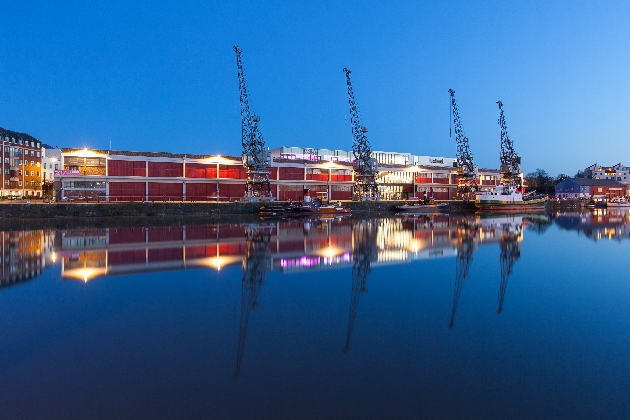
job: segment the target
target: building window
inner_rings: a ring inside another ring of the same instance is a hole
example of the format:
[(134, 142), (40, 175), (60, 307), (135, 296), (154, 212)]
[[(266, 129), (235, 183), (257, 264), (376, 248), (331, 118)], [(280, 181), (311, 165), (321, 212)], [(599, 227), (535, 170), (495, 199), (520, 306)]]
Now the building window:
[(31, 161), (31, 165), (29, 166), (35, 166), (34, 163), (34, 161)]
[(38, 150), (36, 153), (37, 158), (38, 157), (40, 157), (40, 153)]
[(30, 152), (31, 157), (32, 156), (34, 156), (34, 152), (32, 149)]
[(39, 177), (40, 176), (40, 172), (36, 172), (36, 176)]
[(18, 186), (21, 187), (22, 185), (22, 181), (18, 181)]
[(21, 155), (22, 153), (22, 149), (20, 148), (18, 148), (18, 154)]
[(9, 164), (9, 158), (5, 158), (5, 164)]
[(55, 170), (58, 170), (58, 164), (55, 164), (54, 167)]
[(31, 171), (30, 174), (32, 176), (34, 176), (34, 171)]
[(7, 185), (9, 185), (9, 180), (5, 180), (5, 185), (9, 186)]
[(48, 168), (47, 167), (47, 165), (44, 161), (43, 168), (44, 169)]

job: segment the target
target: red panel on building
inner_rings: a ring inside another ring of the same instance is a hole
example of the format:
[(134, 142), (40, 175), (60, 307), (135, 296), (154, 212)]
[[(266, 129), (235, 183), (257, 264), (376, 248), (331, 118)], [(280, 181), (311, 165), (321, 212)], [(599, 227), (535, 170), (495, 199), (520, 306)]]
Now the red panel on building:
[(144, 264), (146, 261), (146, 253), (145, 249), (140, 249), (138, 250), (114, 250), (108, 252), (108, 265), (113, 266), (121, 265), (138, 264)]
[(219, 194), (220, 200), (226, 201), (227, 200), (232, 201), (237, 200), (243, 197), (245, 190), (245, 184), (222, 184), (219, 188)]
[(109, 228), (109, 244), (119, 244), (142, 243), (146, 243), (146, 237), (145, 228), (141, 227), (126, 227), (122, 228)]
[(219, 254), (226, 256), (228, 255), (233, 256), (244, 255), (247, 250), (247, 245), (243, 242), (244, 243), (226, 244), (219, 244)]
[(219, 235), (218, 233), (219, 238), (224, 240), (227, 239), (235, 239), (242, 240), (245, 236), (245, 228), (238, 226), (228, 226), (222, 225), (219, 229)]
[(199, 258), (212, 257), (216, 256), (216, 251), (217, 249), (215, 245), (211, 245), (207, 246), (203, 245), (199, 245), (197, 246), (188, 246), (185, 248), (186, 254), (186, 259), (194, 259)]
[(146, 161), (132, 161), (112, 160), (108, 160), (108, 176), (146, 176)]
[(416, 177), (416, 183), (422, 184), (431, 183), (432, 183), (432, 179), (428, 177)]
[(186, 183), (186, 201), (205, 201), (216, 200), (217, 194), (217, 183)]
[(145, 198), (145, 182), (109, 182), (109, 193), (110, 201), (143, 201)]
[(304, 180), (304, 168), (284, 167), (279, 168), (279, 174), (280, 180)]
[(148, 177), (183, 177), (183, 163), (169, 162), (148, 162)]
[(247, 177), (245, 169), (242, 165), (219, 165), (219, 178), (240, 179), (246, 179)]
[(178, 241), (183, 241), (183, 226), (169, 226), (167, 227), (153, 227), (149, 228), (148, 235), (148, 241), (151, 242)]
[(217, 178), (217, 168), (216, 164), (205, 164), (191, 163), (187, 163), (186, 168), (185, 177), (190, 178)]
[(186, 240), (200, 240), (217, 239), (217, 225), (191, 225), (186, 227)]
[(181, 201), (183, 197), (183, 185), (180, 183), (170, 183), (148, 182), (148, 199), (151, 201)]
[(183, 261), (183, 250), (180, 246), (176, 248), (150, 249), (148, 251), (148, 258), (149, 262), (177, 261)]

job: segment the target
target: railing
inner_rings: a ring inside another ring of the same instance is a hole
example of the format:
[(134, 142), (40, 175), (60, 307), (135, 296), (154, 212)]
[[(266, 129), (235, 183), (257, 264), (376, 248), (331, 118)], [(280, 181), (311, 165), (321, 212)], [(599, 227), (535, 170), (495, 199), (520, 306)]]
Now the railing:
[(202, 196), (188, 197), (184, 200), (181, 196), (169, 196), (165, 195), (159, 196), (149, 196), (148, 201), (145, 196), (127, 195), (129, 196), (98, 196), (94, 197), (78, 196), (73, 196), (65, 197), (60, 202), (69, 203), (107, 203), (152, 202), (177, 202), (181, 203), (186, 202), (192, 203), (193, 202), (201, 203), (206, 202), (237, 202), (242, 200), (243, 196)]

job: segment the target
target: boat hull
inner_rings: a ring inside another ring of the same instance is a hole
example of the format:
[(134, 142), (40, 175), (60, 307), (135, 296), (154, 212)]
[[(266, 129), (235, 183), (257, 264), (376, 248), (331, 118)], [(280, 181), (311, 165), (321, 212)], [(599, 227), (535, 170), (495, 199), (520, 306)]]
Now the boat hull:
[(505, 212), (539, 212), (545, 210), (547, 199), (517, 200), (486, 200), (482, 199), (475, 201), (475, 206), (482, 211)]

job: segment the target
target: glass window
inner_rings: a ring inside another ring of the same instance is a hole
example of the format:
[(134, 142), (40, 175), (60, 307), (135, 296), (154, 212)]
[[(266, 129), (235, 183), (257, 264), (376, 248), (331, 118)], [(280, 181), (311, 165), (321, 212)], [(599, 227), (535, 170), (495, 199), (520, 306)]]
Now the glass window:
[(54, 167), (55, 170), (58, 170), (58, 164), (55, 164)]
[(40, 153), (38, 150), (36, 153), (37, 158), (38, 157), (40, 157)]
[(18, 154), (21, 155), (22, 153), (22, 149), (20, 148), (18, 148)]
[(40, 172), (36, 172), (36, 176), (39, 177), (40, 176)]
[(32, 176), (34, 176), (34, 171), (31, 171), (30, 174)]
[(44, 161), (43, 168), (44, 169), (48, 168), (47, 167), (46, 163)]

